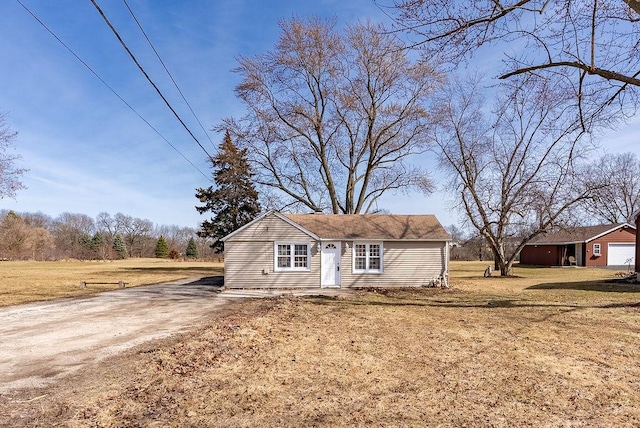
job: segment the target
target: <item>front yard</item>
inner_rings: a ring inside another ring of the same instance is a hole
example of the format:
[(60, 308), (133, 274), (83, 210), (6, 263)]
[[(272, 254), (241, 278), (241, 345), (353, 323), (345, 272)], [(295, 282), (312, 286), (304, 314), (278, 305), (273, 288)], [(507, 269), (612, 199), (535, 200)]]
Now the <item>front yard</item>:
[(542, 269), (515, 267), (515, 278), (482, 278), (485, 263), (452, 263), (451, 289), (362, 290), (351, 296), (336, 298), (284, 298), (238, 302), (190, 333), (139, 347), (47, 389), (26, 391), (0, 398), (0, 425), (19, 426), (292, 426), (499, 426), (503, 427), (546, 426), (640, 426), (640, 323), (640, 288), (605, 283), (615, 272), (595, 269)]

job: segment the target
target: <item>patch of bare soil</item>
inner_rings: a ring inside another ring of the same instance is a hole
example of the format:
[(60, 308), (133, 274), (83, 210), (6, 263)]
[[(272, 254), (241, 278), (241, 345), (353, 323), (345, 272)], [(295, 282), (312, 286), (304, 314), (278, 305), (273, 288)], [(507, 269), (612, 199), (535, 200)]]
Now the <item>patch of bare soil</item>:
[(540, 426), (608, 426), (625, 427), (640, 426), (640, 358), (639, 293), (579, 292), (567, 295), (568, 290), (536, 290), (517, 293), (475, 292), (457, 289), (386, 290), (382, 292), (361, 292), (345, 297), (288, 297), (234, 302), (221, 313), (213, 315), (208, 324), (187, 334), (151, 343), (89, 368), (50, 387), (0, 397), (0, 425), (13, 426), (113, 427), (160, 426), (200, 427), (311, 426), (469, 426), (515, 427)]

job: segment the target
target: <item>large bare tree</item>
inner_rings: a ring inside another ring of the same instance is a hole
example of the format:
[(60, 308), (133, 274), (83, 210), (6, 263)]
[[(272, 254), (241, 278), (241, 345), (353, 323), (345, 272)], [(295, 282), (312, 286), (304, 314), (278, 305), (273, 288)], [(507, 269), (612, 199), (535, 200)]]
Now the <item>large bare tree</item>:
[(18, 190), (25, 188), (21, 180), (22, 175), (26, 172), (26, 169), (18, 167), (16, 163), (20, 158), (20, 156), (10, 151), (13, 150), (13, 144), (17, 136), (17, 132), (11, 130), (6, 121), (5, 114), (0, 113), (0, 199), (7, 197), (14, 198)]
[(591, 224), (604, 221), (613, 223), (634, 222), (634, 214), (640, 210), (640, 161), (634, 153), (629, 152), (617, 154), (606, 154), (585, 169), (584, 180), (598, 185), (593, 198), (586, 201), (584, 205), (587, 216), (584, 221)]
[(137, 218), (121, 213), (117, 213), (112, 217), (109, 213), (101, 212), (96, 218), (96, 229), (104, 236), (107, 243), (111, 246), (118, 235), (125, 241), (129, 257), (146, 257), (151, 256), (155, 243), (156, 238), (153, 235), (154, 224), (150, 220)]
[(438, 128), (434, 134), (442, 167), (447, 171), (451, 181), (449, 188), (457, 197), (461, 209), (469, 223), (487, 242), (494, 256), (496, 267), (502, 275), (509, 275), (513, 263), (523, 246), (534, 237), (549, 230), (567, 218), (570, 207), (591, 196), (591, 188), (582, 181), (577, 173), (580, 158), (587, 144), (577, 144), (584, 133), (572, 114), (568, 114), (557, 88), (550, 86), (542, 88), (525, 79), (498, 95), (493, 110), (486, 106), (483, 96), (484, 90), (477, 79), (463, 82), (453, 81), (440, 103)]
[(136, 218), (122, 213), (116, 213), (113, 219), (115, 224), (115, 228), (122, 236), (126, 244), (130, 257), (140, 257), (149, 256), (155, 245), (155, 240), (151, 235), (154, 225), (150, 220), (140, 218)]
[(403, 190), (431, 191), (432, 185), (425, 171), (412, 162), (412, 156), (425, 152), (428, 146), (427, 132), (431, 121), (427, 105), (434, 88), (441, 79), (425, 61), (412, 61), (399, 40), (379, 26), (368, 23), (354, 25), (341, 32), (336, 27), (335, 21), (294, 19), (281, 23), (282, 34), (274, 50), (261, 55), (240, 58), (237, 72), (243, 77), (236, 89), (237, 96), (244, 102), (246, 113), (242, 118), (226, 118), (217, 129), (231, 132), (239, 147), (248, 149), (249, 160), (254, 168), (256, 181), (262, 187), (274, 191), (292, 205), (313, 210), (326, 210), (336, 213), (362, 213), (371, 211), (378, 199), (388, 191)]
[[(480, 51), (482, 55), (491, 54), (483, 46), (498, 47), (503, 54), (504, 65), (499, 79), (510, 79), (525, 74), (536, 77), (542, 82), (551, 79), (572, 97), (574, 107), (579, 114), (584, 129), (589, 130), (595, 121), (621, 119), (634, 114), (637, 108), (640, 80), (640, 9), (638, 0), (592, 0), (574, 1), (552, 0), (481, 0), (470, 2), (443, 0), (392, 0), (391, 15), (400, 29), (407, 30), (414, 36), (415, 46), (421, 46), (429, 56), (436, 56), (455, 65)], [(381, 8), (389, 5), (383, 0), (377, 0)]]

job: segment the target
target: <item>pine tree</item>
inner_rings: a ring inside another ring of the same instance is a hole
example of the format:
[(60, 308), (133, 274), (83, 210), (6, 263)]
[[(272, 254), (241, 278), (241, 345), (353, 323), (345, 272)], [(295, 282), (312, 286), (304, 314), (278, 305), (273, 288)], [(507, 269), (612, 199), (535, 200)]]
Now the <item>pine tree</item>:
[(189, 239), (186, 249), (185, 253), (187, 258), (191, 258), (196, 259), (198, 256), (198, 252), (197, 248), (196, 243), (193, 237)]
[(211, 212), (214, 216), (209, 220), (203, 221), (198, 236), (215, 238), (215, 242), (211, 246), (218, 252), (222, 252), (223, 244), (220, 239), (254, 219), (260, 213), (260, 205), (258, 201), (258, 193), (255, 188), (252, 179), (253, 174), (247, 159), (246, 149), (239, 150), (232, 141), (229, 132), (226, 132), (217, 154), (211, 161), (214, 172), (215, 187), (197, 189), (196, 197), (205, 205), (195, 207), (199, 213)]
[(157, 258), (168, 258), (170, 253), (170, 250), (168, 244), (166, 240), (163, 236), (160, 236), (157, 241), (155, 249), (155, 254)]
[(127, 253), (126, 245), (121, 235), (117, 234), (115, 238), (113, 244), (113, 248), (116, 253), (117, 258), (120, 259), (126, 259), (128, 254)]

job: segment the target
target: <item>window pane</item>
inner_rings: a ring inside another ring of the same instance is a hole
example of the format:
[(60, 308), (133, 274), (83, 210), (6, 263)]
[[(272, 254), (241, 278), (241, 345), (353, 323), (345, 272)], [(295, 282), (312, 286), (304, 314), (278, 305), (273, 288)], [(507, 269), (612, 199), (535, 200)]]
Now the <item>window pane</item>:
[(370, 257), (379, 257), (380, 255), (380, 245), (378, 244), (370, 244)]
[(281, 256), (285, 255), (289, 255), (291, 254), (290, 249), (291, 249), (289, 245), (278, 245), (278, 255)]
[(295, 247), (295, 255), (298, 256), (302, 255), (305, 256), (307, 255), (307, 245), (300, 245), (296, 244)]
[(359, 257), (355, 259), (355, 269), (358, 270), (365, 270), (366, 268), (366, 258), (361, 258)]
[(305, 256), (296, 256), (294, 261), (295, 265), (295, 267), (307, 267), (307, 257)]
[(291, 267), (291, 258), (289, 257), (280, 257), (280, 255), (277, 259), (277, 264), (279, 268), (286, 268)]
[(356, 244), (355, 247), (355, 256), (358, 257), (366, 257), (366, 245), (364, 244)]
[(372, 270), (380, 270), (380, 258), (378, 257), (371, 257), (369, 261), (369, 269)]

